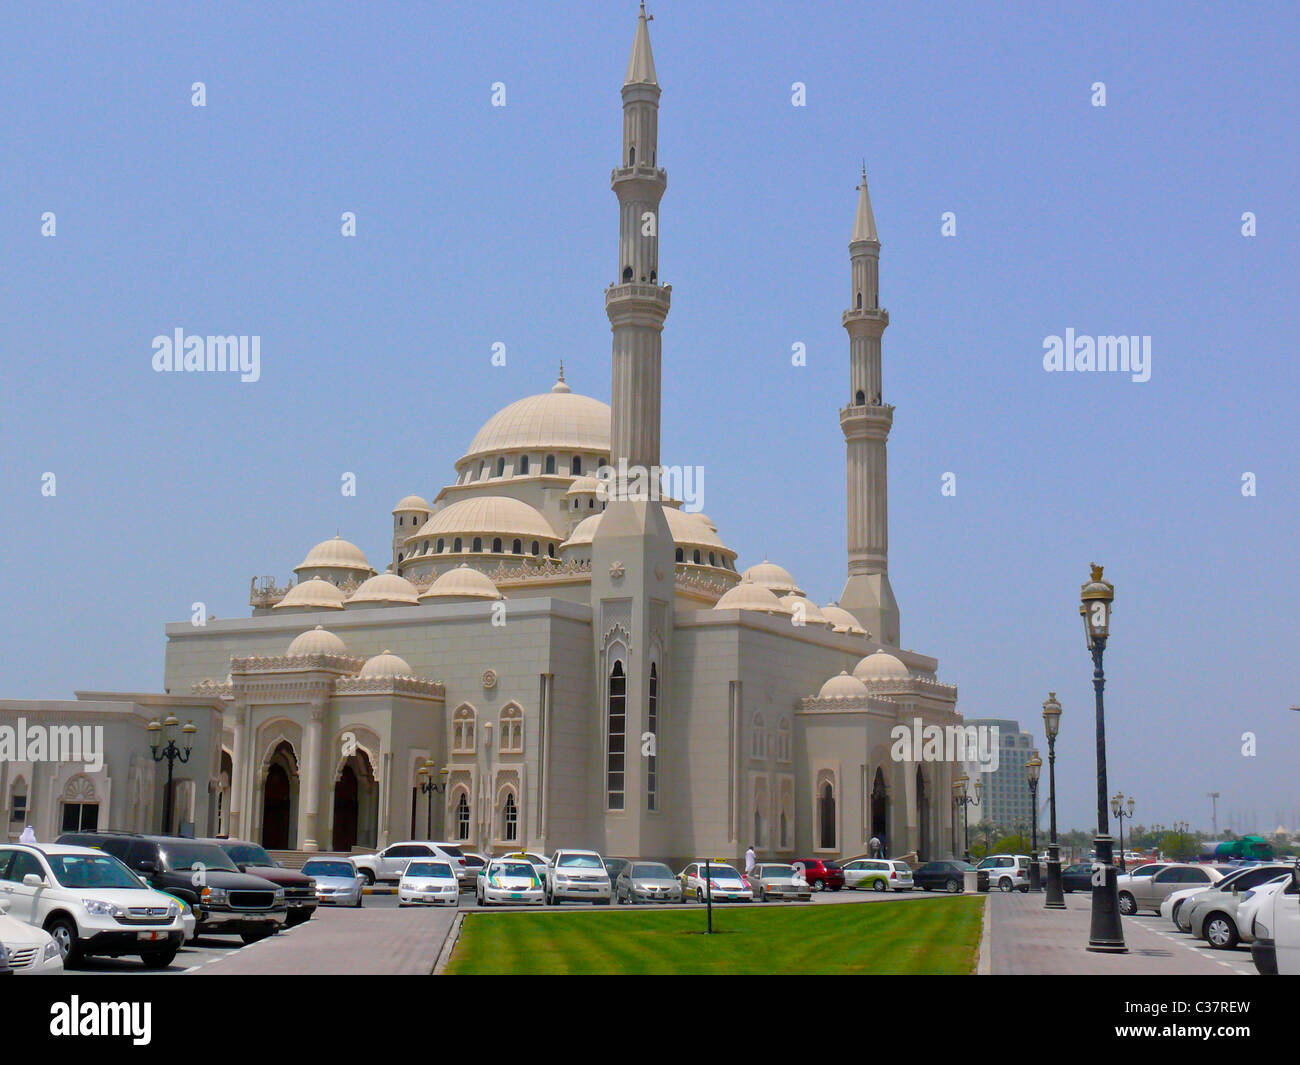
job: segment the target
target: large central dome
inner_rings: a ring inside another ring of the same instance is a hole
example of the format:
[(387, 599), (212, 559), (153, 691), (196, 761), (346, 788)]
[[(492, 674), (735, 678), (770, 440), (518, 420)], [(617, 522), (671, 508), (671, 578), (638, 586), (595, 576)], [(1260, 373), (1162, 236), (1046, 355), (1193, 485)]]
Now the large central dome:
[(493, 415), (478, 431), (459, 463), (484, 455), (508, 452), (548, 450), (608, 453), (610, 448), (611, 407), (597, 399), (573, 393), (561, 376), (551, 391), (516, 401)]

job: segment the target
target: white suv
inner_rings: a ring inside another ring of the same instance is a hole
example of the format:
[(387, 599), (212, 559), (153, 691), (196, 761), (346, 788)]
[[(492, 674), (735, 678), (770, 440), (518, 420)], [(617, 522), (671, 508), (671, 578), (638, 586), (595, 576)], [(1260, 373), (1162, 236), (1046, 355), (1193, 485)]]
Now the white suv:
[(1029, 871), (1031, 860), (1027, 855), (991, 855), (977, 864), (976, 869), (980, 871), (987, 871), (989, 878), (989, 890), (998, 890), (1008, 892), (1017, 889), (1023, 892), (1029, 892)]
[(414, 859), (430, 859), (447, 862), (456, 874), (458, 883), (463, 889), (468, 878), (468, 872), (462, 852), (455, 845), (426, 841), (405, 841), (390, 845), (382, 851), (371, 855), (354, 856), (352, 860), (360, 876), (370, 885), (383, 881), (400, 881), (408, 863)]
[(0, 846), (0, 900), (8, 903), (10, 917), (46, 931), (54, 938), (65, 966), (89, 955), (111, 956), (138, 955), (146, 967), (157, 969), (169, 966), (182, 945), (184, 934), (180, 904), (174, 899), (148, 887), (115, 857), (93, 848), (65, 845), (10, 845)]
[(609, 905), (611, 898), (611, 882), (602, 858), (596, 851), (561, 849), (556, 851), (548, 863), (546, 871), (545, 896), (547, 904), (556, 905), (566, 899), (588, 900), (600, 905)]

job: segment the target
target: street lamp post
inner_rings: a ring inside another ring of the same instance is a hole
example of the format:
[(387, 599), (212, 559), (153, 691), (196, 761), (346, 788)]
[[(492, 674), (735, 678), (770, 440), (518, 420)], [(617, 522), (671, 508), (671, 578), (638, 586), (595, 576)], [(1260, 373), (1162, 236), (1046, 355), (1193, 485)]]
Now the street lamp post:
[(1042, 762), (1035, 748), (1025, 766), (1031, 798), (1031, 845), (1030, 890), (1035, 892), (1041, 890), (1041, 871), (1038, 858), (1037, 839), (1037, 820), (1038, 816), (1037, 795)]
[(1066, 909), (1063, 894), (1060, 855), (1057, 836), (1055, 774), (1055, 743), (1058, 732), (1062, 708), (1053, 691), (1049, 693), (1049, 699), (1043, 703), (1043, 716), (1049, 751), (1049, 785), (1050, 839), (1048, 847), (1048, 875), (1045, 904), (1045, 908)]
[(975, 794), (973, 798), (968, 792), (969, 777), (963, 773), (954, 783), (954, 802), (962, 807), (962, 812), (964, 832), (965, 861), (969, 864), (971, 860), (969, 845), (969, 807), (982, 801), (983, 784), (982, 780), (977, 780), (974, 786)]
[(1085, 627), (1086, 642), (1093, 660), (1093, 680), (1096, 709), (1096, 737), (1098, 828), (1095, 840), (1096, 864), (1100, 867), (1101, 879), (1093, 878), (1089, 951), (1119, 953), (1127, 952), (1120, 918), (1116, 872), (1113, 862), (1113, 840), (1109, 833), (1104, 715), (1104, 677), (1103, 658), (1109, 634), (1109, 623), (1114, 595), (1113, 583), (1103, 580), (1103, 567), (1092, 563), (1090, 580), (1082, 586), (1080, 611)]
[[(448, 770), (445, 766), (439, 771), (436, 764), (429, 758), (422, 764), (417, 772), (421, 792), (426, 795), (427, 803), (426, 825), (429, 838), (433, 836), (432, 828), (433, 816), (433, 794), (441, 794), (445, 792), (447, 785)], [(439, 780), (433, 779), (436, 771)]]
[(170, 713), (162, 723), (156, 719), (147, 726), (153, 760), (157, 762), (167, 761), (167, 774), (162, 831), (167, 834), (172, 831), (174, 768), (176, 762), (187, 763), (191, 755), (194, 737), (198, 729), (190, 720), (181, 728), (182, 744), (178, 747), (176, 740), (178, 719)]
[(1121, 872), (1127, 872), (1123, 838), (1123, 819), (1132, 818), (1135, 802), (1133, 798), (1126, 798), (1121, 791), (1111, 798), (1111, 812), (1117, 819), (1119, 823), (1120, 866)]

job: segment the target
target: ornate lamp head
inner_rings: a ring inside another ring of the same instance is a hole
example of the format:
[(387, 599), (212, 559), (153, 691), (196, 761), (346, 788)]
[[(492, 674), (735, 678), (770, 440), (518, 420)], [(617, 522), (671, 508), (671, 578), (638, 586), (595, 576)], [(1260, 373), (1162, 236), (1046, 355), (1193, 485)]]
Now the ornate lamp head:
[(1046, 734), (1048, 738), (1054, 740), (1058, 734), (1062, 708), (1054, 692), (1049, 692), (1049, 697), (1043, 704), (1043, 716)]
[(1091, 564), (1091, 579), (1082, 586), (1080, 612), (1084, 622), (1088, 649), (1093, 649), (1098, 639), (1104, 640), (1108, 637), (1110, 618), (1114, 596), (1114, 587), (1112, 583), (1103, 579), (1103, 567), (1095, 564)]

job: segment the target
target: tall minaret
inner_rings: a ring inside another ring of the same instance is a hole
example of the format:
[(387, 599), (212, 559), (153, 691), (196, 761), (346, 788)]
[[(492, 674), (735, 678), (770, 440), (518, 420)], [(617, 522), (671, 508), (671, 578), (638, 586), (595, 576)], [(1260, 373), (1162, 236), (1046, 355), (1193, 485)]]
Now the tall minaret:
[(623, 140), (620, 164), (612, 173), (611, 183), (620, 207), (618, 280), (606, 290), (606, 307), (613, 335), (611, 458), (615, 467), (624, 458), (631, 466), (658, 467), (660, 458), (661, 331), (670, 306), (671, 286), (659, 285), (658, 260), (659, 206), (667, 184), (666, 171), (657, 165), (657, 126), (660, 95), (647, 25), (649, 18), (642, 3), (622, 94), (623, 106)]
[[(602, 513), (592, 541), (591, 595), (596, 717), (590, 722), (591, 764), (600, 768), (589, 780), (588, 809), (595, 815), (585, 845), (616, 854), (686, 854), (688, 844), (668, 838), (672, 820), (664, 816), (677, 800), (668, 783), (683, 766), (666, 734), (664, 746), (658, 747), (659, 723), (670, 712), (672, 627), (675, 586), (675, 544), (657, 493), (647, 500), (638, 490), (648, 486), (645, 476), (629, 481), (630, 495), (615, 494)], [(606, 290), (606, 307), (612, 330), (611, 459), (617, 470), (621, 459), (657, 477), (660, 455), (661, 336), (670, 301), (671, 287), (660, 285), (658, 273), (659, 204), (666, 187), (666, 173), (657, 163), (658, 86), (648, 32), (648, 17), (642, 3), (624, 86), (622, 156), (610, 182), (620, 204), (619, 279)]]
[(890, 646), (899, 646), (899, 612), (888, 577), (887, 441), (892, 424), (893, 407), (882, 402), (881, 337), (889, 322), (888, 313), (879, 306), (879, 241), (864, 168), (850, 246), (852, 288), (850, 309), (843, 313), (842, 321), (850, 337), (850, 404), (840, 411), (840, 421), (847, 443), (847, 502), (848, 578), (838, 604), (856, 616), (878, 641)]

